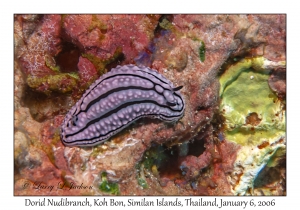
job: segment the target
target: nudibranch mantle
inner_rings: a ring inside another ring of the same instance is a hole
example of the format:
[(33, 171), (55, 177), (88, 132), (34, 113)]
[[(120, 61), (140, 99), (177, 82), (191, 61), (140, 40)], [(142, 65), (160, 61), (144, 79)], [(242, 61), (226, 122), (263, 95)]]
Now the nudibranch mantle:
[(122, 66), (118, 66), (102, 76), (93, 83), (80, 99), (69, 111), (65, 117), (61, 127), (61, 134), (62, 142), (67, 146), (93, 146), (105, 141), (141, 117), (147, 117), (156, 118), (170, 122), (176, 122), (183, 116), (185, 108), (185, 103), (183, 97), (179, 91), (183, 86), (176, 87), (166, 78), (155, 70), (143, 66), (127, 65)]

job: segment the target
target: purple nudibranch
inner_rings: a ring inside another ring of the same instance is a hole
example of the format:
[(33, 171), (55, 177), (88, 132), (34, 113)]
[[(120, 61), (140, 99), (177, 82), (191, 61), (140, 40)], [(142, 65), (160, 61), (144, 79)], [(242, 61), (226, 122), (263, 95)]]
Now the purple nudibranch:
[(92, 84), (79, 101), (70, 109), (65, 118), (61, 127), (61, 134), (62, 142), (67, 146), (93, 146), (103, 142), (129, 125), (133, 122), (142, 117), (147, 117), (156, 118), (170, 122), (176, 122), (184, 115), (185, 104), (182, 96), (179, 91), (183, 86), (176, 87), (167, 79), (156, 71), (147, 67), (131, 65), (124, 66), (118, 66), (102, 76)]

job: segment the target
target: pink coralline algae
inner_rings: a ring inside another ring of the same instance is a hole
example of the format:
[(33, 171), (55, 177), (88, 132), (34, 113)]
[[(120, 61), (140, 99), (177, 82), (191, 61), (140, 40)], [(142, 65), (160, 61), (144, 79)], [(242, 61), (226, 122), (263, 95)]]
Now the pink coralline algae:
[(86, 53), (91, 53), (102, 59), (105, 59), (111, 56), (117, 48), (121, 46), (125, 57), (124, 63), (132, 63), (134, 59), (140, 51), (147, 47), (153, 36), (153, 29), (154, 31), (159, 16), (155, 16), (151, 18), (143, 15), (67, 15), (64, 19), (64, 24), (65, 32), (68, 38), (81, 49), (84, 49)]
[[(239, 194), (234, 189), (245, 189), (241, 185), (244, 174), (243, 166), (236, 161), (240, 156), (240, 151), (249, 145), (242, 145), (229, 141), (224, 134), (226, 130), (225, 119), (219, 109), (220, 102), (219, 91), (220, 87), (219, 76), (225, 73), (228, 65), (233, 65), (244, 58), (262, 56), (273, 63), (285, 61), (285, 15), (95, 15), (56, 15), (15, 15), (14, 23), (15, 65), (14, 74), (15, 78), (14, 101), (15, 112), (14, 157), (14, 195), (230, 195)], [(184, 116), (177, 123), (165, 123), (156, 119), (140, 119), (104, 143), (91, 147), (69, 147), (62, 144), (60, 129), (66, 114), (92, 83), (102, 75), (119, 65), (123, 66), (130, 64), (149, 67), (170, 80), (175, 87), (183, 86), (180, 92), (185, 102)], [(265, 168), (261, 176), (270, 176), (271, 183), (262, 182), (260, 175), (247, 194), (255, 195), (270, 192), (274, 195), (285, 195), (285, 151), (280, 151), (274, 155), (272, 164)], [(271, 90), (285, 103), (286, 87), (285, 66), (271, 70), (268, 82)], [(265, 143), (259, 150), (267, 149), (272, 144)], [(59, 186), (51, 190), (51, 186)]]
[[(49, 62), (49, 64), (53, 64), (53, 57), (59, 53), (60, 49), (61, 40), (60, 36), (61, 30), (60, 24), (61, 20), (61, 16), (57, 15), (45, 15), (41, 20), (39, 16), (37, 16), (32, 20), (27, 20), (22, 16), (17, 16), (16, 21), (15, 34), (19, 36), (22, 41), (19, 41), (18, 51), (16, 52), (22, 67), (22, 71), (27, 75), (30, 75), (39, 77), (49, 75), (53, 75), (54, 73), (50, 68), (46, 66), (46, 62)], [(30, 24), (32, 28), (26, 29), (32, 32), (28, 36), (24, 36), (24, 33), (26, 26), (30, 27)], [(31, 25), (32, 21), (36, 24)]]
[(95, 67), (87, 58), (80, 57), (79, 59), (78, 66), (78, 70), (80, 79), (82, 82), (83, 83), (87, 83), (94, 80), (98, 77), (96, 68)]
[[(41, 15), (30, 17), (23, 15), (16, 15), (15, 22), (15, 34), (18, 39), (16, 42), (16, 57), (20, 64), (22, 70), (27, 77), (34, 78), (36, 81), (33, 86), (32, 82), (28, 81), (28, 85), (32, 88), (45, 93), (51, 91), (64, 92), (64, 86), (68, 86), (75, 91), (81, 87), (85, 89), (87, 83), (93, 82), (97, 77), (106, 72), (105, 66), (113, 62), (132, 63), (134, 59), (140, 51), (147, 47), (153, 35), (153, 31), (159, 16), (133, 15), (129, 16), (119, 15)], [(74, 81), (73, 83), (66, 83), (63, 79), (64, 73), (68, 73)], [(56, 75), (56, 79), (60, 79), (59, 84), (54, 88), (52, 84), (58, 82), (49, 75)], [(82, 59), (82, 56), (89, 59), (93, 63), (94, 67), (90, 67), (90, 63), (86, 59)], [(80, 85), (75, 85), (78, 81)], [(76, 76), (79, 72), (79, 78)]]

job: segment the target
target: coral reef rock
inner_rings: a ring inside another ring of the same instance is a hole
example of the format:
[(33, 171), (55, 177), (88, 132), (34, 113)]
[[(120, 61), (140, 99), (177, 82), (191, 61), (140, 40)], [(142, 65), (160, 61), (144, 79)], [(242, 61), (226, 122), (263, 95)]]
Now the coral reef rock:
[[(49, 15), (23, 15), (15, 14), (14, 19), (14, 45), (15, 51), (14, 80), (14, 195), (286, 195), (286, 133), (285, 116), (286, 74), (286, 15), (280, 15), (146, 15)], [(167, 123), (156, 119), (144, 118), (140, 119), (105, 142), (92, 147), (67, 147), (61, 143), (60, 127), (66, 113), (96, 79), (118, 65), (127, 64), (143, 65), (155, 69), (171, 81), (176, 87), (183, 86), (181, 90), (186, 106), (184, 115), (177, 123)]]

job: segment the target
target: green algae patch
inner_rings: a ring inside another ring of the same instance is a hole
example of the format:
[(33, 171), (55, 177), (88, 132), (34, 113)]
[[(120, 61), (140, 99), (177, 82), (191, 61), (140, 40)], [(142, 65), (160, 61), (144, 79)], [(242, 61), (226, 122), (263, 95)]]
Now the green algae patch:
[(59, 92), (63, 93), (70, 92), (77, 86), (77, 80), (74, 76), (67, 73), (60, 73), (60, 74), (44, 76), (45, 77), (37, 77), (30, 75), (27, 78), (27, 84), (32, 88), (48, 94), (52, 91)]
[(61, 67), (52, 65), (50, 59), (46, 57), (45, 60), (45, 65), (53, 71), (57, 73), (60, 73), (60, 68)]
[(225, 134), (227, 140), (232, 141), (241, 145), (257, 145), (265, 141), (273, 141), (278, 140), (279, 137), (285, 135), (285, 112), (282, 103), (272, 91), (269, 87), (268, 83), (270, 62), (262, 57), (250, 59), (245, 59), (235, 64), (227, 69), (220, 79), (220, 95), (221, 101), (220, 110), (226, 120), (225, 123), (226, 127)]
[(117, 183), (113, 183), (108, 181), (107, 178), (107, 174), (108, 173), (104, 172), (101, 175), (102, 181), (99, 186), (99, 189), (103, 192), (105, 192), (113, 195), (117, 195), (121, 192), (119, 192), (119, 187)]
[(203, 62), (205, 61), (205, 57), (206, 49), (205, 45), (203, 41), (201, 41), (201, 46), (199, 48), (199, 53), (200, 61)]
[(160, 23), (159, 21), (159, 26), (164, 29), (167, 30), (172, 30), (174, 27), (170, 21), (165, 18), (166, 19), (163, 19)]
[(106, 59), (102, 59), (92, 54), (86, 53), (82, 54), (82, 57), (87, 58), (95, 67), (97, 71), (100, 76), (106, 73), (106, 66), (111, 63), (115, 61), (122, 55), (122, 51), (123, 51), (122, 47), (117, 47), (113, 55), (111, 55)]
[(143, 160), (142, 163), (144, 165), (146, 169), (151, 170), (152, 166), (155, 165), (159, 166), (163, 164), (163, 161), (167, 158), (164, 152), (164, 150), (163, 146), (158, 145), (160, 146), (155, 146), (148, 150), (145, 155)]
[(148, 185), (145, 179), (141, 178), (138, 178), (138, 183), (143, 189), (147, 189), (148, 187)]
[(285, 61), (276, 62), (270, 61), (262, 57), (243, 59), (227, 68), (220, 78), (220, 90), (219, 95), (221, 100), (220, 107), (220, 112), (223, 116), (225, 120), (224, 132), (226, 140), (237, 143), (242, 146), (238, 152), (234, 165), (233, 174), (238, 174), (236, 178), (237, 182), (233, 185), (233, 193), (237, 195), (247, 195), (253, 192), (255, 181), (261, 172), (266, 166), (271, 167), (276, 167), (280, 161), (284, 159), (286, 154), (285, 137), (285, 128), (286, 130), (284, 102), (279, 100), (276, 95), (269, 87), (268, 82), (270, 71), (276, 68), (285, 67)]
[(105, 33), (107, 30), (107, 25), (102, 22), (102, 21), (98, 19), (96, 15), (92, 15), (92, 21), (88, 29), (89, 31), (89, 32), (96, 28), (98, 28), (100, 31)]
[(159, 177), (159, 173), (158, 169), (159, 169), (165, 166), (168, 159), (167, 155), (166, 155), (164, 146), (160, 145), (155, 145), (145, 152), (143, 157), (141, 161), (136, 165), (137, 173), (137, 177), (138, 183), (143, 189), (147, 189), (149, 187), (147, 182), (147, 178), (145, 177), (151, 177), (153, 174), (155, 177)]
[(105, 35), (104, 35), (107, 31), (107, 25), (102, 22), (102, 21), (98, 19), (96, 15), (92, 15), (92, 20), (90, 25), (88, 29), (89, 33), (90, 32), (96, 28), (98, 28), (101, 32), (100, 36), (99, 37), (99, 42), (101, 42), (105, 37)]

